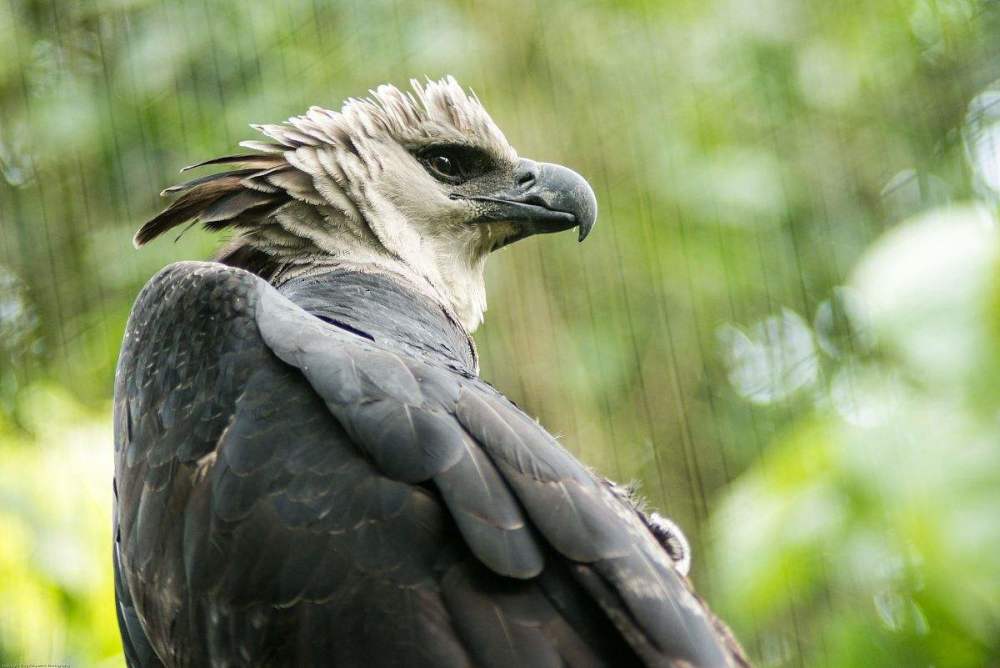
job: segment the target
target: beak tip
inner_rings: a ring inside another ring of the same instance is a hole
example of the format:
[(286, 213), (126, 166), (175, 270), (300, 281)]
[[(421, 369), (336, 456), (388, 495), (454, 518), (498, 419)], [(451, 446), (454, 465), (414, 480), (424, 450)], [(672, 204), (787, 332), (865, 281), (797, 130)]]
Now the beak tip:
[(480, 215), (474, 222), (486, 222), (505, 220), (521, 225), (521, 232), (516, 238), (522, 238), (533, 234), (559, 232), (578, 227), (578, 242), (584, 241), (591, 233), (597, 218), (597, 202), (595, 193), (589, 183), (578, 173), (564, 166), (521, 159), (527, 166), (522, 170), (533, 175), (530, 186), (519, 186), (511, 191), (500, 192), (494, 195), (467, 197), (455, 194), (450, 196), (454, 199), (464, 198), (488, 203), (500, 210)]
[(582, 209), (579, 215), (579, 230), (578, 241), (581, 242), (590, 234), (596, 224), (597, 216), (597, 202), (595, 193), (588, 183), (581, 177), (584, 187), (580, 199), (582, 203)]

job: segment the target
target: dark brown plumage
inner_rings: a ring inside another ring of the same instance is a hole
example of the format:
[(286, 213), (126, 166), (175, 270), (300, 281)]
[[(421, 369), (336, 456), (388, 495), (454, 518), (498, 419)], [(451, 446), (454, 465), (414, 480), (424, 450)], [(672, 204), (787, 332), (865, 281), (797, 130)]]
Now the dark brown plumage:
[(162, 194), (178, 194), (178, 198), (159, 214), (143, 225), (134, 236), (134, 244), (138, 247), (176, 227), (192, 221), (203, 224), (209, 229), (218, 230), (230, 227), (250, 226), (289, 200), (291, 196), (279, 188), (262, 189), (252, 187), (256, 179), (267, 178), (268, 167), (263, 170), (255, 169), (241, 169), (204, 176), (165, 189)]

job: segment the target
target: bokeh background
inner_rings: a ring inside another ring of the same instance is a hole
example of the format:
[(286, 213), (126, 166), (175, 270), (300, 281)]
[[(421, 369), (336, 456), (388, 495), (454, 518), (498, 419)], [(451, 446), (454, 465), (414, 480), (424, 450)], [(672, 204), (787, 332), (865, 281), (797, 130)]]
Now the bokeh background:
[(589, 465), (620, 481), (637, 481), (650, 503), (678, 521), (694, 543), (693, 579), (761, 666), (1000, 666), (1000, 237), (996, 218), (1000, 179), (1000, 2), (985, 0), (390, 1), (2, 0), (0, 4), (0, 508), (0, 663), (122, 664), (112, 600), (110, 515), (112, 460), (110, 396), (118, 348), (130, 305), (144, 281), (171, 260), (208, 258), (220, 239), (198, 231), (133, 251), (131, 233), (163, 204), (156, 194), (187, 164), (227, 152), (254, 134), (246, 124), (282, 120), (315, 104), (334, 107), (380, 83), (453, 74), (476, 91), (522, 155), (571, 165), (592, 181), (602, 207), (598, 226), (586, 244), (562, 236), (531, 239), (497, 253), (489, 272), (490, 312), (478, 335), (484, 376), (537, 416)]

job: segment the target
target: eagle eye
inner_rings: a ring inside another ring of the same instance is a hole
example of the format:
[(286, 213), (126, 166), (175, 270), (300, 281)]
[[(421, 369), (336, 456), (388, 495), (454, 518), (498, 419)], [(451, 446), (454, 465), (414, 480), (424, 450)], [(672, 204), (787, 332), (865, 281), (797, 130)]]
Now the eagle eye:
[(479, 176), (488, 171), (491, 165), (490, 159), (484, 152), (468, 146), (456, 145), (435, 145), (418, 152), (418, 158), (430, 174), (440, 181), (452, 184), (459, 184)]
[(448, 178), (453, 178), (460, 175), (458, 165), (451, 160), (448, 156), (442, 154), (438, 154), (428, 159), (428, 164), (434, 172)]

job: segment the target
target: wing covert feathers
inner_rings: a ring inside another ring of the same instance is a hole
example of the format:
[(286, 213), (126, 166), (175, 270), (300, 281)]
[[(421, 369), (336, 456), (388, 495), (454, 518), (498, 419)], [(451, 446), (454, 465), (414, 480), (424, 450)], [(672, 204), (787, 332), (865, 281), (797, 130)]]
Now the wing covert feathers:
[[(662, 658), (684, 659), (695, 665), (724, 666), (731, 663), (712, 628), (713, 623), (633, 507), (627, 506), (536, 423), (478, 378), (452, 377), (451, 385), (459, 387), (443, 393), (427, 362), (385, 351), (356, 336), (349, 347), (333, 345), (332, 338), (349, 336), (306, 323), (292, 304), (278, 295), (268, 295), (258, 303), (258, 322), (264, 339), (281, 360), (299, 368), (355, 441), (389, 476), (410, 482), (431, 481), (440, 492), (467, 544), (481, 562), (498, 574), (519, 578), (533, 578), (544, 566), (545, 543), (563, 558), (593, 566), (593, 572), (613, 590), (627, 619)], [(424, 391), (425, 378), (433, 379)]]

